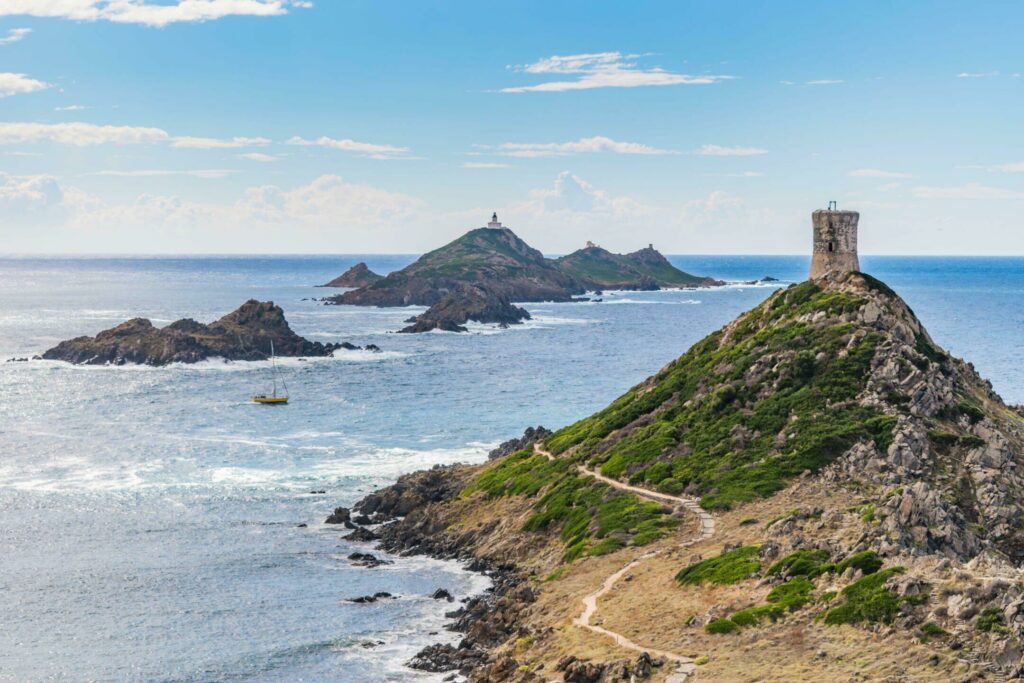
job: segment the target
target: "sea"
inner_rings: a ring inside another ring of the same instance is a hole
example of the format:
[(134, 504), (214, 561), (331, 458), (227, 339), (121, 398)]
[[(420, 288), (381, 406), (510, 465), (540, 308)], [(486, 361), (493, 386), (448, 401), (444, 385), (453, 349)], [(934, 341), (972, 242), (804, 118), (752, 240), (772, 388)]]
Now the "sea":
[[(454, 563), (419, 557), (386, 557), (393, 563), (374, 569), (353, 567), (346, 556), (371, 548), (342, 540), (341, 529), (321, 523), (335, 506), (348, 505), (404, 473), (438, 464), (484, 461), (490, 448), (535, 424), (557, 429), (598, 409), (785, 284), (805, 279), (808, 257), (672, 256), (669, 260), (686, 271), (728, 280), (730, 286), (700, 291), (604, 292), (600, 302), (526, 304), (534, 319), (506, 330), (476, 324), (469, 333), (394, 334), (404, 320), (422, 310), (324, 306), (318, 299), (334, 292), (317, 287), (361, 260), (382, 274), (414, 261), (411, 255), (320, 255), (304, 256), (0, 257), (0, 359), (31, 357), (67, 338), (97, 332), (137, 316), (161, 325), (183, 317), (210, 322), (252, 298), (281, 304), (294, 331), (316, 341), (379, 345), (383, 352), (338, 352), (335, 358), (279, 361), (292, 400), (286, 407), (257, 406), (248, 400), (272, 381), (269, 364), (217, 361), (165, 367), (78, 367), (50, 361), (0, 362), (0, 681), (429, 681), (442, 676), (411, 671), (403, 664), (426, 644), (459, 640), (444, 628), (449, 604), (428, 597), (440, 587), (461, 599), (486, 589), (488, 580)], [(1009, 403), (1024, 403), (1024, 258), (861, 257), (863, 269), (885, 281), (908, 301), (938, 344), (973, 363)], [(379, 590), (399, 596), (368, 605), (346, 601)], [(768, 275), (779, 283), (745, 284)]]

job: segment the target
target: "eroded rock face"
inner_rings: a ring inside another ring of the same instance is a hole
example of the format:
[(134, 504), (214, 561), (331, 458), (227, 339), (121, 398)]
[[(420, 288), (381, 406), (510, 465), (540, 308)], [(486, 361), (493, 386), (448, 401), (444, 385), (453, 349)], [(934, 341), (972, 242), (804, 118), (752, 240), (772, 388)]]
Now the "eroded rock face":
[(264, 360), (270, 357), (271, 342), (277, 356), (326, 356), (341, 348), (359, 348), (349, 344), (325, 344), (306, 340), (292, 331), (285, 319), (283, 310), (272, 302), (249, 300), (235, 311), (208, 325), (189, 319), (182, 319), (162, 328), (155, 327), (149, 320), (140, 318), (133, 319), (91, 337), (84, 336), (62, 342), (42, 355), (44, 359), (65, 361), (76, 364), (104, 365), (141, 364), (158, 366), (173, 363), (193, 363), (215, 357), (231, 360)]

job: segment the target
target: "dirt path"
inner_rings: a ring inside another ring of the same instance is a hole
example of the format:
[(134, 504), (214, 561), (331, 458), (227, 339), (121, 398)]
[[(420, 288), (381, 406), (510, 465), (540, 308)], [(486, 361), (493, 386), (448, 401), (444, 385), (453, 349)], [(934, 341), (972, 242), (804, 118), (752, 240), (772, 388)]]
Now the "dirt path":
[[(642, 646), (630, 640), (623, 635), (591, 623), (592, 618), (596, 613), (598, 599), (613, 589), (617, 582), (631, 570), (643, 562), (662, 553), (665, 549), (648, 552), (630, 562), (616, 572), (607, 577), (599, 589), (583, 597), (583, 612), (572, 621), (575, 625), (610, 638), (619, 646), (638, 652), (647, 652), (652, 656), (676, 662), (677, 670), (666, 679), (666, 683), (683, 683), (695, 672), (696, 666), (692, 658), (665, 651)], [(579, 465), (580, 472), (614, 488), (688, 511), (696, 515), (700, 523), (700, 530), (697, 536), (682, 542), (679, 547), (686, 547), (707, 539), (714, 535), (715, 525), (713, 517), (700, 506), (697, 499), (669, 495), (626, 484)], [(535, 442), (534, 451), (552, 460), (556, 457)]]

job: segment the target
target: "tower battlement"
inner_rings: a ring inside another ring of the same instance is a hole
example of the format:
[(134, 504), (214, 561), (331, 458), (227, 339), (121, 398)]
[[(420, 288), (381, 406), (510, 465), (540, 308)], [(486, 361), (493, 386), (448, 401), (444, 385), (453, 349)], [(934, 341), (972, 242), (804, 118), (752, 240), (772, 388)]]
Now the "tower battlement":
[(860, 270), (857, 248), (857, 232), (860, 213), (853, 211), (815, 210), (812, 215), (813, 233), (813, 249), (810, 273), (810, 279), (819, 279), (827, 274)]

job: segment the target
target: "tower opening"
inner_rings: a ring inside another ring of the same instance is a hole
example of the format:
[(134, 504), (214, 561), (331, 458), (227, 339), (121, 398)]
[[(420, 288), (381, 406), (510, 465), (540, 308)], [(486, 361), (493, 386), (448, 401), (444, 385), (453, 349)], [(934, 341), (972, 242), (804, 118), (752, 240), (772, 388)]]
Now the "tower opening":
[(834, 245), (832, 241), (828, 242), (828, 252), (833, 252), (834, 250)]

